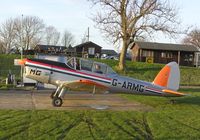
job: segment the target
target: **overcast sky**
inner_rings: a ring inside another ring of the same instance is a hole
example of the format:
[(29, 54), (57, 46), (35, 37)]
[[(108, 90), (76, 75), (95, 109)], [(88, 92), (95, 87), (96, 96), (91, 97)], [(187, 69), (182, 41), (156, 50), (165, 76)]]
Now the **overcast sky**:
[[(81, 39), (86, 32), (88, 27), (90, 27), (90, 40), (98, 44), (104, 48), (112, 48), (113, 45), (107, 41), (103, 38), (99, 30), (94, 27), (95, 23), (90, 19), (92, 13), (91, 6), (86, 0), (29, 0), (1, 0), (0, 7), (0, 23), (4, 22), (8, 18), (20, 16), (23, 14), (25, 16), (31, 15), (32, 16), (37, 16), (42, 19), (43, 19), (45, 24), (49, 25), (53, 25), (55, 27), (61, 32), (66, 29), (70, 31), (75, 37), (77, 44), (81, 42)], [(170, 0), (176, 4), (179, 9), (179, 14), (182, 21), (185, 26), (192, 25), (200, 27), (200, 0)], [(167, 43), (180, 43), (180, 38), (175, 40), (173, 39), (169, 39), (165, 37), (159, 35), (159, 37), (157, 37), (152, 41)]]

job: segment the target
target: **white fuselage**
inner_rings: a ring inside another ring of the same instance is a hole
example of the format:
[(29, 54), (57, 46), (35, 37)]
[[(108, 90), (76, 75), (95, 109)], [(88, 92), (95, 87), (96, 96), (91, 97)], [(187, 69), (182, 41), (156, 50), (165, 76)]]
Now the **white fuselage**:
[(36, 80), (40, 82), (53, 84), (54, 85), (59, 86), (60, 83), (63, 83), (69, 81), (74, 81), (82, 79), (83, 80), (90, 80), (94, 82), (98, 83), (107, 87), (110, 92), (128, 93), (137, 94), (150, 95), (163, 96), (167, 96), (169, 95), (163, 92), (162, 93), (163, 87), (158, 86), (151, 83), (135, 79), (117, 75), (118, 74), (103, 74), (93, 73), (89, 71), (81, 70), (76, 70), (65, 68), (60, 67), (47, 64), (38, 63), (33, 61), (27, 61), (25, 67), (25, 76), (32, 79)]

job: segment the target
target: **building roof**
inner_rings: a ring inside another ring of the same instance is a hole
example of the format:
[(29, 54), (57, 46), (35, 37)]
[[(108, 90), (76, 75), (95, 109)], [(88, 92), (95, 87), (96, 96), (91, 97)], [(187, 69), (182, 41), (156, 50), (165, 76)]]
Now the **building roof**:
[(113, 56), (117, 55), (117, 52), (115, 50), (103, 49), (102, 48), (101, 54), (105, 54)]
[[(193, 46), (193, 45), (177, 44), (171, 44), (163, 43), (147, 42), (135, 42), (135, 44), (137, 44), (139, 48), (144, 49), (159, 50), (164, 50), (179, 51), (185, 51), (192, 52), (196, 52), (198, 51), (197, 47)], [(132, 47), (134, 47), (134, 44), (132, 44)]]
[(74, 48), (86, 46), (90, 45), (91, 46), (98, 47), (102, 48), (102, 47), (90, 41), (83, 43), (73, 47), (76, 47)]

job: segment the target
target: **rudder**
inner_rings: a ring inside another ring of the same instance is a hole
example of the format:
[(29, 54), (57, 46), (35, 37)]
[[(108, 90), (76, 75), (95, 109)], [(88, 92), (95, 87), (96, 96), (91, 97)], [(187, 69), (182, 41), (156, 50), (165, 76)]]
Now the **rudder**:
[(175, 62), (171, 62), (166, 65), (162, 69), (155, 78), (153, 82), (153, 84), (158, 85), (163, 87), (167, 87), (165, 88), (173, 90), (177, 90), (179, 89), (180, 77), (180, 72), (178, 64)]

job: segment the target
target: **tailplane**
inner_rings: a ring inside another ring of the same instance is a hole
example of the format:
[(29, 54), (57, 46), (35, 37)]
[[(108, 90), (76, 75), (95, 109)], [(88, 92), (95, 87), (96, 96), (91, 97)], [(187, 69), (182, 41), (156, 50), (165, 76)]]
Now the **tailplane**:
[(180, 72), (178, 64), (175, 62), (171, 62), (166, 65), (162, 69), (155, 78), (153, 82), (153, 84), (158, 85), (163, 87), (167, 87), (165, 88), (169, 89), (177, 91), (179, 89), (180, 77)]

